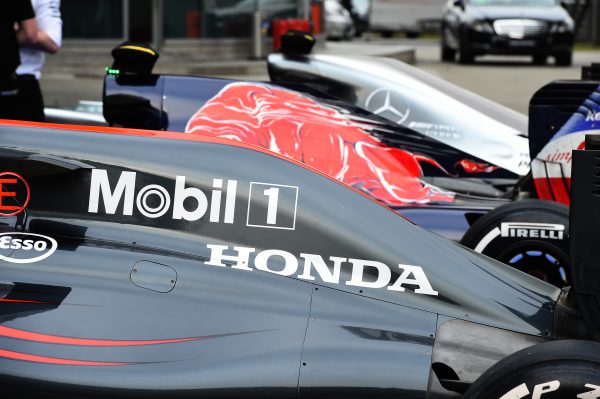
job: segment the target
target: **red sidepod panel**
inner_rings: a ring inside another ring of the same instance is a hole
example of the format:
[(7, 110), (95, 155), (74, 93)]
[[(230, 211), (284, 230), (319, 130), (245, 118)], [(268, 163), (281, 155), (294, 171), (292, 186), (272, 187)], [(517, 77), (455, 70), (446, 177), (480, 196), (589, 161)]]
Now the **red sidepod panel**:
[(335, 108), (324, 106), (296, 92), (253, 83), (234, 83), (228, 85), (216, 96), (209, 101), (190, 119), (186, 128), (187, 133), (197, 134), (230, 139), (259, 146), (284, 155), (306, 164), (368, 194), (390, 206), (437, 202), (448, 203), (454, 201), (454, 193), (429, 185), (420, 179), (422, 172), (419, 162), (424, 162), (440, 167), (433, 159), (386, 145), (369, 134), (363, 126)]

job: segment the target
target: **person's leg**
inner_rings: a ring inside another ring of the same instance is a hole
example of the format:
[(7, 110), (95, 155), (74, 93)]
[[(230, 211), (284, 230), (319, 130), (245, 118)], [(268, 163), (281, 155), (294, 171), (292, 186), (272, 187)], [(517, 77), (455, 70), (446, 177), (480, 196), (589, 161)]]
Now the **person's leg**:
[(45, 120), (43, 98), (38, 80), (32, 75), (21, 75), (18, 77), (19, 97), (19, 112), (20, 116), (19, 119), (24, 120), (42, 122)]
[(18, 119), (18, 111), (19, 107), (18, 102), (18, 95), (17, 82), (14, 76), (0, 76), (0, 119)]

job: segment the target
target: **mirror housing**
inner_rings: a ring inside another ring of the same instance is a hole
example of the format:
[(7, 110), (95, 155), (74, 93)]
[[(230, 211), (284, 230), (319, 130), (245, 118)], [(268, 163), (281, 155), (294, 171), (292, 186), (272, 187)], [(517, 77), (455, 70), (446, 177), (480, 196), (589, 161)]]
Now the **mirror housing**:
[(159, 57), (158, 52), (146, 44), (128, 41), (121, 44), (114, 48), (111, 53), (113, 60), (112, 68), (107, 68), (107, 73), (113, 75), (119, 76), (124, 75), (151, 75), (154, 66)]

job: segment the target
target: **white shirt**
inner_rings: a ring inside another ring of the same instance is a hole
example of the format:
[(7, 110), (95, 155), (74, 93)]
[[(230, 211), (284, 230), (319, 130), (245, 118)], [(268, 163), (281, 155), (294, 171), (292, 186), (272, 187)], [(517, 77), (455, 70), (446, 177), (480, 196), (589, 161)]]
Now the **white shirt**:
[[(60, 10), (60, 0), (31, 0), (32, 5), (36, 15), (36, 20), (39, 30), (45, 31), (59, 48), (62, 43), (62, 22)], [(21, 75), (26, 74), (33, 74), (39, 80), (41, 77), (41, 71), (44, 65), (45, 59), (45, 54), (43, 50), (31, 48), (21, 48), (20, 53), (21, 63), (17, 70), (17, 74)]]

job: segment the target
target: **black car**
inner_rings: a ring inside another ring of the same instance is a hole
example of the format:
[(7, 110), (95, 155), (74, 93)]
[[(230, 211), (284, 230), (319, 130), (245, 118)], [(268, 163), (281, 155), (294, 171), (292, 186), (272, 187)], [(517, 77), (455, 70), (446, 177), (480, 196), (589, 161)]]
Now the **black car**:
[(454, 61), (457, 52), (460, 63), (472, 63), (476, 55), (493, 54), (522, 55), (532, 55), (535, 64), (544, 64), (548, 56), (554, 56), (557, 65), (564, 66), (571, 65), (574, 36), (574, 21), (557, 0), (449, 0), (445, 7), (442, 24), (441, 57), (443, 61)]

